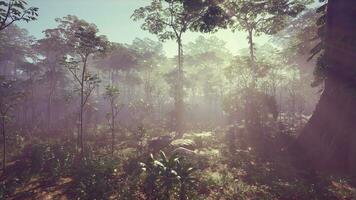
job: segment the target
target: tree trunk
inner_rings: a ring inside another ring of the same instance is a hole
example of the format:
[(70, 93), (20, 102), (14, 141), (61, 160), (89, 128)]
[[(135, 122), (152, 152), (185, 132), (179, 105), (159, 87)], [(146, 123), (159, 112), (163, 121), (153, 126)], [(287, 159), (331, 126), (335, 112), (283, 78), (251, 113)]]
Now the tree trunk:
[(30, 99), (31, 105), (31, 120), (30, 118), (31, 124), (31, 131), (33, 131), (33, 129), (34, 129), (36, 125), (35, 124), (35, 119), (37, 118), (36, 113), (37, 115), (36, 111), (35, 94), (35, 89), (34, 80), (33, 80), (34, 78), (31, 72), (30, 73), (30, 95), (31, 101)]
[(253, 35), (253, 30), (251, 29), (249, 30), (248, 31), (248, 39), (249, 47), (250, 55), (251, 63), (251, 67), (255, 68), (253, 67), (255, 67), (254, 64), (255, 59), (254, 50)]
[(255, 133), (260, 132), (259, 125), (260, 125), (258, 117), (258, 113), (254, 96), (257, 94), (257, 86), (256, 88), (257, 80), (257, 67), (255, 63), (255, 58), (253, 38), (253, 29), (249, 29), (248, 32), (248, 40), (250, 55), (250, 65), (252, 72), (252, 80), (247, 91), (246, 97), (245, 114), (245, 122), (248, 129), (251, 133)]
[(253, 73), (253, 77), (252, 86), (250, 87), (254, 88), (256, 87), (257, 77), (257, 68), (256, 64), (255, 49), (253, 39), (253, 29), (249, 29), (251, 30), (248, 30), (248, 40), (250, 55), (250, 66)]
[(47, 108), (47, 131), (49, 135), (50, 133), (52, 128), (51, 127), (52, 108), (52, 91), (50, 91), (50, 93), (48, 97)]
[(115, 109), (115, 104), (113, 100), (111, 100), (111, 126), (112, 138), (111, 151), (112, 149), (111, 155), (112, 153), (112, 157), (114, 157), (115, 141), (115, 111), (114, 107)]
[(3, 115), (2, 118), (2, 128), (3, 144), (3, 161), (2, 166), (3, 170), (3, 174), (5, 174), (6, 164), (6, 139), (5, 124), (5, 115)]
[[(48, 134), (51, 134), (52, 128), (51, 124), (52, 122), (52, 111), (53, 97), (55, 93), (56, 83), (54, 72), (54, 67), (52, 67), (50, 73), (50, 82), (48, 98), (47, 107), (47, 128)], [(49, 136), (50, 138), (50, 135)]]
[(356, 51), (355, 47), (356, 41), (356, 24), (354, 20), (356, 16), (356, 0), (342, 0), (344, 1), (329, 0), (328, 5), (326, 30), (327, 30), (325, 50), (325, 54), (327, 65), (327, 77), (324, 84), (324, 90), (317, 105), (313, 115), (302, 132), (298, 139), (300, 145), (306, 153), (307, 157), (314, 167), (330, 171), (349, 172), (356, 170), (356, 84), (355, 73), (356, 64), (354, 59), (356, 56)]
[(184, 108), (183, 95), (183, 64), (182, 55), (183, 57), (182, 48), (182, 43), (181, 38), (178, 38), (177, 42), (178, 46), (178, 72), (177, 76), (178, 76), (175, 100), (175, 131), (177, 131), (178, 135), (178, 137), (182, 137), (183, 133), (183, 112)]
[(80, 94), (81, 98), (80, 105), (80, 130), (79, 134), (80, 140), (80, 144), (81, 152), (80, 150), (81, 157), (84, 157), (84, 146), (83, 125), (84, 107), (84, 88), (85, 76), (87, 60), (87, 56), (85, 56), (85, 58), (83, 60), (83, 66), (81, 80), (81, 90)]

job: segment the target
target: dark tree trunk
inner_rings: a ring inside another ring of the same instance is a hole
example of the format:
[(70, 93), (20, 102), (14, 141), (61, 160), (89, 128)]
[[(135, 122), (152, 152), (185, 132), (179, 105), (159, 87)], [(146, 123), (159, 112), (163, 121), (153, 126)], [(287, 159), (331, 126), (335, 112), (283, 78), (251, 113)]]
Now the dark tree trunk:
[(80, 155), (83, 159), (84, 155), (84, 138), (83, 127), (84, 109), (85, 105), (84, 98), (85, 93), (84, 89), (85, 79), (86, 68), (88, 56), (85, 56), (83, 60), (83, 66), (81, 78), (81, 83), (80, 88), (81, 86), (80, 95), (81, 99), (80, 100), (80, 119), (80, 123), (79, 136), (78, 134), (80, 145)]
[(257, 87), (257, 71), (258, 71), (256, 63), (255, 48), (253, 40), (254, 33), (254, 29), (249, 29), (248, 32), (248, 41), (250, 57), (250, 66), (252, 70), (252, 81), (248, 87), (247, 89), (245, 111), (245, 122), (248, 130), (252, 133), (257, 133), (261, 132), (261, 124), (259, 119), (258, 118), (258, 111), (256, 105), (255, 97), (253, 96), (257, 95), (258, 90)]
[(6, 139), (5, 124), (6, 123), (5, 120), (5, 115), (3, 115), (2, 118), (2, 128), (3, 144), (3, 161), (2, 166), (3, 170), (3, 174), (5, 174), (6, 164)]
[(325, 50), (326, 61), (328, 67), (326, 73), (327, 77), (324, 84), (324, 90), (317, 105), (313, 115), (304, 129), (299, 138), (299, 143), (305, 151), (308, 158), (315, 167), (322, 169), (343, 172), (351, 172), (356, 169), (356, 72), (356, 59), (356, 25), (355, 21), (356, 13), (356, 0), (329, 0), (328, 5), (326, 29), (327, 30)]
[[(56, 84), (55, 70), (54, 67), (52, 67), (49, 73), (50, 73), (50, 82), (48, 98), (47, 107), (47, 130), (48, 134), (52, 134), (52, 114), (53, 98), (55, 94)], [(51, 135), (48, 136), (51, 137)]]
[(250, 50), (249, 54), (250, 52), (251, 66), (252, 68), (255, 67), (254, 64), (255, 59), (254, 50), (253, 33), (253, 30), (251, 29), (249, 29), (248, 32), (248, 36), (249, 52)]
[(114, 100), (111, 100), (110, 105), (111, 103), (111, 129), (112, 139), (111, 137), (112, 141), (111, 146), (111, 151), (112, 157), (114, 157), (115, 147), (115, 114), (116, 116), (115, 109), (115, 105)]

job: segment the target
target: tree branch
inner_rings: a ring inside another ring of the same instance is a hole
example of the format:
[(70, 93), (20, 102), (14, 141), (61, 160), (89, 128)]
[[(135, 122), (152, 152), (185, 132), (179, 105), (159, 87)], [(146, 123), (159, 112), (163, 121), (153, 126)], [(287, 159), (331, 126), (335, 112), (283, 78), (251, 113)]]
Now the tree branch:
[(92, 92), (96, 87), (94, 84), (93, 87), (90, 87), (90, 84), (89, 87), (87, 91), (90, 91), (88, 92), (90, 93), (86, 94), (85, 99), (82, 106), (84, 106), (87, 102)]
[(8, 25), (6, 27), (6, 22), (8, 19), (10, 15), (12, 6), (12, 2), (11, 4), (12, 1), (10, 1), (8, 6), (8, 10), (7, 11), (6, 16), (2, 22), (0, 28), (0, 30), (4, 30)]
[[(27, 14), (29, 13), (27, 12), (31, 10), (35, 8), (32, 7), (27, 9), (23, 11), (23, 13), (20, 17), (16, 19), (12, 17), (11, 13), (11, 9), (10, 5), (11, 5), (9, 2), (9, 9), (7, 14), (6, 17), (2, 23), (2, 25), (0, 27), (0, 31), (3, 30), (14, 23), (14, 22), (18, 21), (23, 20), (26, 15)], [(11, 18), (11, 20), (7, 25), (6, 22), (9, 17)]]
[(79, 77), (78, 76), (72, 69), (68, 68), (68, 69), (72, 74), (75, 79), (76, 80), (77, 80), (81, 87), (83, 84)]

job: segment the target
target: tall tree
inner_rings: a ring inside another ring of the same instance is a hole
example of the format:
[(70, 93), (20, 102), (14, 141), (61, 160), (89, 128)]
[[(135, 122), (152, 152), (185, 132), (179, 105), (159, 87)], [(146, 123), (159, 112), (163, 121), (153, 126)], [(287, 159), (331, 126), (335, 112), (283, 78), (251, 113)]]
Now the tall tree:
[(138, 70), (143, 73), (143, 84), (145, 96), (145, 100), (148, 104), (152, 105), (152, 94), (154, 86), (152, 83), (153, 75), (153, 70), (158, 67), (159, 63), (164, 59), (163, 47), (161, 43), (152, 40), (147, 38), (143, 39), (136, 38), (133, 42), (131, 46), (131, 47), (136, 53), (138, 57)]
[(183, 34), (189, 30), (198, 30), (203, 20), (214, 19), (211, 15), (217, 16), (221, 15), (221, 10), (218, 10), (217, 7), (212, 6), (214, 1), (210, 1), (199, 0), (195, 1), (183, 0), (152, 0), (150, 5), (136, 9), (131, 17), (136, 21), (144, 18), (144, 22), (141, 28), (150, 32), (158, 36), (161, 41), (169, 40), (167, 39), (175, 40), (177, 44), (177, 69), (176, 88), (174, 97), (175, 103), (174, 118), (174, 127), (181, 137), (183, 131), (184, 93), (183, 79), (184, 75), (183, 68), (183, 51), (182, 40)]
[(51, 132), (52, 128), (53, 106), (53, 102), (56, 96), (59, 92), (59, 84), (65, 82), (65, 75), (60, 65), (60, 62), (65, 54), (69, 53), (70, 49), (66, 44), (64, 39), (61, 35), (61, 31), (58, 29), (48, 29), (44, 31), (45, 35), (43, 39), (38, 40), (35, 47), (37, 51), (43, 59), (42, 60), (42, 65), (46, 66), (44, 80), (48, 83), (47, 116), (47, 124), (48, 132)]
[[(71, 47), (73, 51), (73, 56), (67, 56), (64, 62), (73, 76), (75, 80), (79, 85), (80, 97), (79, 122), (79, 132), (78, 136), (79, 140), (81, 156), (84, 156), (84, 138), (83, 127), (84, 109), (87, 102), (92, 92), (98, 84), (99, 80), (98, 76), (89, 72), (87, 68), (88, 60), (91, 56), (104, 53), (106, 52), (109, 45), (107, 40), (105, 36), (98, 36), (99, 29), (96, 26), (78, 18), (78, 17), (70, 15), (56, 20), (59, 24), (58, 28), (62, 31), (65, 40), (67, 45)], [(81, 62), (82, 66), (80, 68), (79, 66)]]
[(16, 75), (17, 71), (16, 71), (21, 65), (27, 61), (26, 58), (33, 57), (32, 45), (33, 45), (35, 39), (29, 35), (28, 30), (22, 29), (15, 25), (13, 25), (4, 30), (0, 32), (0, 60), (1, 64), (0, 73), (5, 76), (12, 76)]
[[(187, 64), (186, 71), (187, 81), (187, 89), (190, 89), (188, 94), (190, 98), (190, 105), (195, 108), (189, 113), (187, 113), (186, 117), (194, 117), (197, 121), (199, 118), (199, 123), (203, 123), (207, 126), (214, 126), (223, 121), (224, 119), (221, 107), (222, 103), (221, 100), (227, 85), (226, 80), (222, 73), (223, 69), (233, 57), (226, 47), (226, 42), (214, 36), (207, 38), (202, 37), (204, 36), (200, 36), (193, 42), (188, 43), (185, 47), (187, 53), (184, 58)], [(201, 112), (197, 112), (198, 109)]]
[[(23, 83), (22, 89), (29, 93), (33, 92), (35, 73), (38, 79), (39, 71), (39, 67), (33, 65), (36, 61), (36, 55), (33, 50), (33, 46), (35, 39), (29, 35), (27, 30), (22, 29), (15, 25), (13, 25), (0, 32), (0, 75), (4, 76), (5, 80), (15, 80), (22, 81)], [(31, 115), (35, 117), (35, 106), (31, 106), (28, 104), (34, 105), (35, 102), (31, 95), (26, 96), (29, 100), (24, 103), (16, 106), (16, 110), (22, 109), (21, 113), (17, 111), (15, 116), (20, 123), (21, 121), (21, 125), (27, 125), (33, 127), (35, 118), (32, 118), (29, 116), (27, 111), (31, 111)], [(22, 120), (19, 118), (22, 117)]]
[(317, 167), (347, 171), (353, 174), (356, 169), (356, 133), (355, 135), (356, 126), (355, 121), (356, 117), (355, 110), (356, 101), (355, 92), (356, 88), (355, 69), (355, 63), (354, 59), (356, 55), (355, 47), (356, 35), (356, 25), (354, 22), (356, 2), (352, 0), (336, 1), (329, 0), (327, 5), (322, 6), (328, 11), (318, 22), (325, 22), (325, 27), (324, 38), (320, 46), (325, 49), (323, 63), (324, 67), (323, 72), (325, 76), (324, 81), (324, 88), (322, 94), (313, 114), (300, 136), (299, 141), (302, 146), (306, 151), (312, 163), (316, 164)]
[(230, 17), (230, 27), (233, 31), (237, 30), (246, 31), (248, 34), (247, 39), (248, 39), (250, 58), (250, 65), (253, 70), (257, 70), (255, 64), (256, 57), (255, 56), (255, 48), (254, 41), (253, 37), (263, 34), (271, 35), (276, 33), (281, 30), (285, 27), (289, 17), (296, 17), (299, 13), (305, 9), (305, 5), (311, 1), (309, 0), (301, 0), (303, 1), (295, 0), (228, 0), (225, 2), (225, 6)]
[(3, 173), (5, 173), (6, 161), (6, 155), (7, 151), (6, 144), (7, 137), (6, 128), (7, 123), (11, 118), (10, 112), (12, 111), (22, 97), (23, 96), (23, 92), (16, 86), (18, 85), (16, 81), (10, 80), (5, 79), (3, 76), (0, 76), (0, 118), (1, 128), (3, 143), (3, 154), (2, 165)]
[(0, 31), (4, 30), (15, 22), (20, 21), (24, 21), (29, 22), (37, 19), (38, 15), (38, 10), (40, 10), (36, 7), (28, 7), (27, 5), (27, 1), (23, 0), (4, 0), (6, 1), (1, 0), (0, 3)]
[(110, 81), (110, 85), (115, 85), (119, 82), (118, 78), (119, 72), (124, 72), (129, 71), (134, 68), (137, 67), (137, 54), (133, 49), (129, 47), (129, 45), (117, 43), (112, 43), (109, 51), (103, 59), (99, 60), (96, 61), (96, 65), (102, 70), (108, 73), (109, 73)]
[(116, 130), (115, 126), (116, 122), (115, 122), (120, 110), (119, 106), (117, 101), (120, 93), (119, 94), (119, 90), (116, 86), (108, 85), (107, 87), (106, 85), (106, 89), (105, 93), (104, 98), (108, 100), (110, 105), (110, 111), (107, 115), (107, 119), (110, 125), (111, 135), (111, 151), (112, 157), (114, 156), (115, 148), (115, 143), (116, 145), (115, 138), (115, 130)]
[(302, 11), (305, 9), (305, 5), (311, 1), (305, 0), (301, 1), (297, 0), (228, 0), (223, 4), (230, 18), (229, 26), (233, 31), (238, 30), (246, 31), (248, 35), (247, 37), (249, 46), (249, 66), (252, 71), (252, 80), (246, 95), (248, 99), (248, 103), (245, 107), (245, 113), (248, 113), (250, 117), (246, 121), (247, 127), (253, 132), (260, 132), (259, 128), (261, 124), (258, 119), (258, 112), (255, 105), (254, 99), (258, 92), (256, 89), (256, 84), (259, 74), (260, 69), (256, 63), (255, 46), (253, 36), (264, 34), (271, 35), (276, 33), (284, 28), (289, 17), (295, 17)]

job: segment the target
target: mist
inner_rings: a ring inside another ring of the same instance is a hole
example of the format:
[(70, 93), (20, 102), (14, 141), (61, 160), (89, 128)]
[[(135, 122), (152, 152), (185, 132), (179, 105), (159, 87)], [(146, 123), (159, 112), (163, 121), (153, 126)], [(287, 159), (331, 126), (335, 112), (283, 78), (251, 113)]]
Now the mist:
[(138, 199), (157, 200), (220, 199), (224, 200), (277, 199), (356, 199), (355, 178), (356, 160), (354, 110), (355, 97), (354, 65), (356, 28), (352, 20), (355, 4), (352, 0), (339, 1), (281, 0), (219, 0), (197, 1), (181, 0), (119, 1), (50, 1), (0, 0), (0, 108), (2, 172), (0, 179), (0, 199)]

